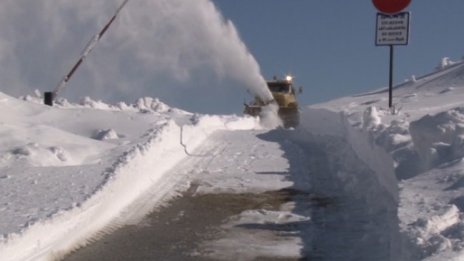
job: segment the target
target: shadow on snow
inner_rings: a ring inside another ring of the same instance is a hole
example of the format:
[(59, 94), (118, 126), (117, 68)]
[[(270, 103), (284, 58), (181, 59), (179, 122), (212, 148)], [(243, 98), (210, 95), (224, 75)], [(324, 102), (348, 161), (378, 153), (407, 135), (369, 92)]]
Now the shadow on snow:
[[(405, 241), (399, 231), (399, 221), (397, 215), (397, 202), (378, 182), (375, 173), (362, 162), (347, 143), (338, 137), (313, 137), (308, 133), (297, 130), (288, 130), (278, 129), (258, 136), (261, 139), (279, 143), (290, 166), (288, 172), (279, 173), (294, 183), (293, 187), (285, 189), (295, 203), (294, 213), (302, 216), (309, 217), (309, 221), (280, 224), (246, 224), (240, 226), (251, 229), (264, 229), (280, 232), (292, 232), (300, 235), (303, 245), (301, 251), (302, 260), (412, 260), (405, 246)], [(277, 174), (273, 172), (257, 174)]]

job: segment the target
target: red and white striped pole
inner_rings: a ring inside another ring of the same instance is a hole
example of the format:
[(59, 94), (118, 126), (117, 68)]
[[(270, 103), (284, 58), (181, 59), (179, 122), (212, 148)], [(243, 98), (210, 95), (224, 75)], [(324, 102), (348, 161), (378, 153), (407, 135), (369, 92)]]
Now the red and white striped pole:
[(59, 83), (53, 92), (44, 92), (44, 103), (51, 106), (53, 105), (53, 101), (56, 96), (58, 92), (62, 90), (75, 72), (85, 59), (90, 53), (111, 25), (118, 15), (122, 9), (127, 3), (130, 0), (123, 0), (125, 1), (121, 4), (112, 17), (99, 33), (97, 33), (89, 42), (85, 48), (77, 62)]

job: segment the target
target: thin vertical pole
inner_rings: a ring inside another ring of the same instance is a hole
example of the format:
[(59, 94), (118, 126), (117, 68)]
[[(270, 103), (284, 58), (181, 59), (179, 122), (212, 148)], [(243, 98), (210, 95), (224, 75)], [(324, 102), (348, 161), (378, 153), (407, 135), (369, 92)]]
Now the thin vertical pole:
[(390, 57), (389, 74), (389, 108), (393, 107), (392, 106), (392, 104), (393, 94), (392, 96), (393, 90), (393, 66), (394, 50), (394, 46), (392, 45), (390, 45)]

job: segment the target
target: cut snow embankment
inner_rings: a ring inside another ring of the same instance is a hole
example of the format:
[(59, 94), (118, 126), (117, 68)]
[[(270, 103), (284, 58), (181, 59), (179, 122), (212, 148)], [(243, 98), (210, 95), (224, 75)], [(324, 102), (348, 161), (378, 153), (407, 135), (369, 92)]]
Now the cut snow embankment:
[(356, 154), (370, 169), (374, 171), (380, 186), (387, 192), (386, 196), (396, 200), (398, 199), (398, 188), (395, 174), (393, 161), (390, 155), (381, 147), (375, 144), (372, 133), (368, 130), (380, 120), (376, 117), (364, 117), (364, 128), (361, 121), (356, 122), (351, 121), (349, 115), (343, 111), (333, 111), (329, 109), (321, 108), (313, 108), (309, 107), (302, 113), (301, 128), (315, 136), (332, 136), (344, 140), (352, 149)]
[[(394, 88), (393, 109), (388, 109), (388, 93), (385, 89), (378, 91), (351, 97), (346, 97), (325, 103), (308, 107), (303, 113), (302, 128), (312, 135), (323, 137), (339, 137), (346, 141), (360, 160), (369, 166), (374, 173), (378, 188), (385, 189), (385, 196), (394, 199), (394, 204), (399, 206), (397, 210), (402, 237), (411, 252), (403, 257), (414, 260), (461, 260), (464, 256), (464, 220), (463, 216), (464, 181), (463, 160), (464, 152), (464, 62), (448, 63), (439, 67), (437, 71), (418, 78), (414, 77)], [(368, 188), (357, 186), (358, 193), (370, 196)], [(367, 202), (375, 204), (374, 198)]]
[[(386, 110), (377, 111), (376, 107), (369, 105), (363, 109), (338, 111), (331, 108), (310, 107), (303, 112), (302, 129), (315, 136), (320, 136), (317, 140), (325, 142), (335, 137), (342, 139), (348, 144), (359, 159), (371, 169), (376, 178), (369, 184), (359, 182), (353, 186), (352, 181), (357, 178), (341, 180), (346, 186), (351, 188), (362, 197), (366, 197), (366, 203), (373, 209), (382, 201), (391, 199), (398, 216), (398, 227), (401, 231), (399, 250), (400, 257), (409, 260), (420, 260), (428, 258), (432, 260), (458, 260), (463, 255), (461, 250), (464, 246), (464, 222), (462, 218), (464, 191), (463, 151), (464, 117), (463, 108), (451, 109), (432, 115), (409, 117), (410, 122), (404, 119), (407, 113), (395, 115)], [(384, 190), (384, 194), (371, 192), (372, 188)], [(402, 193), (397, 189), (399, 185)]]
[[(174, 166), (217, 129), (250, 129), (256, 127), (256, 120), (251, 118), (246, 119), (230, 116), (193, 115), (182, 112), (174, 115), (172, 109), (160, 114), (153, 111), (153, 100), (136, 103), (140, 108), (133, 106), (116, 109), (105, 105), (105, 110), (84, 108), (67, 104), (64, 108), (58, 109), (15, 100), (5, 96), (1, 105), (17, 115), (6, 115), (0, 119), (12, 125), (9, 136), (0, 140), (7, 147), (15, 148), (15, 144), (9, 144), (9, 137), (14, 134), (18, 136), (17, 140), (30, 139), (41, 133), (34, 131), (45, 128), (43, 132), (50, 136), (37, 140), (36, 145), (30, 144), (11, 150), (16, 157), (4, 162), (3, 170), (12, 172), (0, 181), (6, 202), (4, 210), (25, 218), (24, 225), (22, 220), (9, 219), (9, 215), (4, 217), (6, 231), (2, 231), (3, 236), (0, 240), (0, 260), (45, 260), (55, 257), (85, 243), (122, 215), (123, 210), (160, 180), (165, 172)], [(82, 149), (95, 150), (92, 160), (76, 158)], [(39, 193), (34, 197), (35, 203), (15, 202), (19, 199), (31, 200), (27, 186), (35, 186), (30, 191)], [(67, 142), (62, 151), (53, 148), (53, 144), (60, 143), (55, 137)], [(54, 131), (60, 135), (51, 138), (50, 130)], [(44, 123), (54, 127), (39, 127)], [(29, 181), (31, 175), (35, 175), (34, 182)], [(21, 124), (27, 124), (30, 128), (22, 128)], [(57, 205), (52, 209), (48, 209), (48, 205)], [(21, 178), (22, 172), (27, 175), (25, 179)], [(69, 144), (73, 140), (81, 144)], [(48, 161), (52, 155), (56, 161)], [(70, 157), (74, 161), (66, 161), (66, 157)], [(142, 132), (136, 128), (146, 128)], [(23, 133), (17, 131), (30, 129)], [(10, 188), (13, 181), (14, 189)], [(53, 193), (52, 199), (47, 198)], [(51, 145), (45, 145), (48, 141)]]
[(430, 260), (461, 260), (464, 256), (464, 222), (463, 215), (464, 207), (463, 203), (464, 193), (464, 164), (463, 160), (464, 152), (464, 107), (460, 107), (448, 110), (432, 115), (426, 115), (418, 120), (410, 123), (410, 131), (420, 163), (418, 167), (420, 171), (420, 175), (401, 182), (401, 204), (399, 213), (404, 229), (421, 249), (421, 256), (424, 260), (427, 256)]
[[(324, 258), (337, 260), (344, 258), (351, 260), (406, 260), (410, 254), (403, 245), (403, 238), (400, 232), (397, 213), (398, 195), (398, 185), (395, 175), (393, 159), (384, 149), (376, 144), (371, 130), (381, 123), (375, 109), (371, 108), (362, 113), (354, 120), (347, 111), (311, 106), (302, 111), (301, 125), (296, 133), (296, 138), (302, 146), (308, 146), (309, 155), (317, 160), (313, 163), (315, 169), (310, 171), (310, 177), (312, 192), (333, 199), (337, 204), (338, 208), (333, 213), (327, 210), (320, 213), (316, 210), (311, 216), (316, 227), (313, 244)], [(318, 153), (310, 152), (316, 148), (320, 148)], [(319, 222), (328, 226), (317, 227)], [(319, 239), (326, 238), (324, 242)], [(337, 252), (332, 251), (339, 248)]]

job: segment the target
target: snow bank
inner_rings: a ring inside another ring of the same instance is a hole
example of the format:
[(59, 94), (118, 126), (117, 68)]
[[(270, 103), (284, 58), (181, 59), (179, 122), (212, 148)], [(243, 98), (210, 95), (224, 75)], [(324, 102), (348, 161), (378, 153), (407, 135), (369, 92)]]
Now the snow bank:
[[(163, 150), (156, 152), (152, 150), (158, 145), (167, 149), (172, 146), (169, 138), (176, 133), (176, 127), (171, 121), (156, 130), (151, 130), (150, 137), (146, 143), (135, 147), (121, 156), (107, 172), (108, 183), (88, 200), (72, 210), (56, 216), (49, 220), (45, 220), (35, 224), (21, 235), (11, 237), (3, 247), (0, 256), (2, 260), (42, 260), (55, 250), (66, 250), (75, 246), (75, 244), (80, 243), (107, 225), (121, 210), (125, 206), (141, 192), (152, 184), (152, 179), (157, 179), (160, 173), (155, 174), (148, 172), (146, 168), (155, 161), (146, 160), (147, 154), (160, 154)], [(168, 167), (173, 162), (161, 165)], [(48, 237), (43, 237), (44, 233)]]
[[(373, 170), (379, 185), (388, 192), (385, 196), (390, 197), (399, 205), (398, 212), (400, 232), (405, 240), (401, 247), (407, 249), (407, 260), (462, 260), (464, 245), (464, 221), (463, 217), (464, 179), (463, 165), (464, 111), (464, 62), (451, 62), (448, 58), (444, 58), (435, 72), (411, 80), (394, 87), (394, 110), (387, 108), (388, 93), (385, 89), (352, 97), (346, 97), (322, 104), (310, 106), (303, 111), (302, 129), (312, 135), (316, 135), (316, 140), (324, 141), (323, 137), (338, 137), (346, 141), (358, 157)], [(358, 185), (359, 192), (368, 195), (370, 189)]]
[[(120, 102), (115, 105), (109, 104), (101, 100), (95, 100), (88, 96), (81, 99), (78, 103), (74, 103), (69, 101), (65, 98), (59, 97), (54, 101), (54, 106), (60, 108), (72, 109), (81, 108), (95, 109), (99, 110), (116, 111), (129, 111), (134, 112), (157, 113), (168, 113), (173, 112), (182, 113), (186, 113), (188, 112), (175, 108), (173, 108), (164, 103), (157, 98), (147, 97), (143, 97), (138, 99), (132, 104), (127, 104), (123, 102)], [(22, 100), (32, 102), (38, 104), (43, 104), (43, 98), (41, 93), (37, 90), (36, 90), (33, 95), (27, 95), (19, 98)]]
[[(320, 212), (313, 210), (314, 223), (327, 222), (327, 228), (323, 225), (315, 230), (313, 237), (314, 245), (324, 258), (332, 260), (344, 259), (351, 260), (403, 260), (408, 255), (407, 251), (403, 251), (402, 239), (399, 231), (397, 215), (398, 193), (398, 185), (395, 175), (393, 159), (383, 148), (376, 143), (376, 131), (381, 128), (380, 112), (371, 106), (364, 111), (354, 114), (347, 110), (338, 111), (333, 108), (318, 106), (311, 106), (303, 109), (301, 125), (295, 133), (296, 139), (309, 156), (308, 160), (315, 166), (308, 171), (310, 175), (311, 193), (335, 201), (337, 211), (331, 211), (329, 207)], [(331, 243), (317, 243), (321, 236)], [(344, 249), (340, 252), (334, 253), (332, 249)], [(324, 232), (317, 233), (320, 228)]]
[[(16, 186), (22, 190), (29, 186), (34, 186), (33, 191), (45, 193), (36, 195), (38, 201), (20, 211), (34, 211), (33, 208), (52, 203), (47, 197), (50, 192), (57, 193), (54, 200), (62, 202), (56, 204), (56, 208), (50, 212), (39, 211), (35, 214), (24, 216), (26, 224), (19, 229), (13, 227), (20, 221), (6, 218), (6, 227), (13, 230), (2, 231), (3, 236), (0, 240), (0, 260), (41, 260), (57, 257), (96, 236), (106, 227), (111, 227), (113, 222), (121, 215), (122, 211), (153, 186), (162, 178), (163, 174), (183, 159), (212, 133), (221, 129), (248, 129), (257, 128), (257, 120), (251, 117), (195, 115), (169, 108), (158, 100), (149, 98), (140, 99), (135, 105), (117, 108), (114, 106), (86, 99), (84, 105), (75, 105), (68, 103), (63, 107), (49, 107), (21, 101), (5, 96), (0, 106), (13, 113), (3, 115), (0, 121), (6, 127), (2, 129), (5, 138), (0, 139), (4, 153), (0, 163), (0, 167), (8, 168), (13, 171), (11, 175), (2, 176), (0, 185), (10, 205), (19, 207), (22, 203), (14, 201), (24, 197), (27, 201), (28, 195), (13, 197), (14, 191), (9, 191), (12, 182), (17, 182)], [(24, 171), (26, 175), (35, 175), (34, 183), (28, 183), (30, 178), (24, 179), (15, 176)], [(47, 175), (34, 174), (45, 170)], [(53, 191), (45, 189), (53, 184)], [(65, 201), (60, 201), (60, 192)], [(60, 175), (60, 181), (56, 180), (56, 175)], [(78, 193), (78, 197), (70, 196), (74, 193)], [(89, 175), (94, 176), (89, 179), (84, 177)], [(25, 138), (32, 142), (24, 143)]]
[(310, 132), (316, 135), (327, 135), (341, 137), (345, 136), (343, 120), (343, 115), (338, 112), (323, 108), (312, 108), (310, 109), (306, 109), (301, 113), (300, 128)]
[(439, 113), (435, 115), (426, 115), (417, 121), (411, 122), (410, 127), (411, 136), (416, 150), (420, 156), (423, 163), (423, 169), (427, 170), (445, 162), (450, 161), (464, 157), (464, 107), (460, 107), (451, 110)]
[(464, 193), (462, 183), (464, 176), (464, 165), (462, 159), (437, 169), (433, 169), (422, 174), (412, 179), (400, 182), (401, 187), (399, 215), (403, 229), (415, 245), (419, 248), (418, 259), (435, 260), (462, 260), (462, 254), (458, 251), (464, 247), (464, 223), (462, 219), (462, 212), (464, 209), (462, 203)]
[[(247, 117), (190, 114), (169, 107), (156, 99), (143, 98), (132, 104), (109, 105), (88, 98), (79, 104), (72, 104), (64, 100), (58, 101), (58, 109), (22, 101), (0, 94), (0, 107), (4, 112), (0, 117), (0, 145), (1, 191), (7, 200), (17, 200), (13, 205), (18, 206), (33, 196), (17, 195), (9, 188), (15, 186), (26, 190), (45, 181), (69, 179), (80, 184), (78, 179), (71, 178), (79, 167), (82, 177), (92, 178), (92, 186), (81, 189), (70, 187), (70, 194), (79, 193), (78, 200), (68, 195), (65, 203), (52, 202), (53, 209), (14, 208), (6, 203), (0, 206), (4, 211), (23, 211), (26, 215), (17, 217), (18, 221), (7, 219), (7, 231), (0, 240), (0, 260), (40, 260), (69, 250), (85, 242), (111, 223), (131, 203), (160, 180), (165, 172), (174, 166), (216, 130), (232, 129), (241, 130), (260, 128), (257, 118)], [(367, 214), (388, 215), (388, 231), (375, 231), (374, 235), (384, 232), (390, 236), (378, 240), (390, 240), (392, 257), (406, 257), (396, 253), (407, 247), (414, 259), (445, 260), (462, 260), (464, 245), (464, 101), (464, 63), (444, 60), (440, 70), (396, 86), (394, 90), (394, 111), (387, 107), (386, 90), (341, 99), (304, 108), (301, 114), (300, 126), (294, 131), (289, 131), (302, 145), (320, 144), (313, 156), (320, 152), (328, 154), (323, 160), (332, 160), (328, 167), (335, 196), (348, 196), (354, 205), (348, 216), (361, 209)], [(61, 191), (66, 191), (68, 183), (49, 183), (60, 187)], [(41, 104), (41, 99), (30, 96), (23, 99)], [(375, 227), (377, 222), (386, 219), (376, 219), (365, 226)], [(326, 176), (320, 177), (321, 184), (328, 181)], [(410, 245), (398, 242), (406, 238)], [(47, 186), (43, 186), (37, 191), (46, 191)], [(82, 172), (97, 173), (94, 177)]]
[(377, 145), (373, 134), (375, 129), (380, 123), (380, 118), (375, 107), (370, 106), (363, 114), (363, 119), (354, 122), (352, 116), (346, 111), (334, 111), (325, 108), (311, 107), (306, 108), (302, 113), (302, 122), (300, 128), (316, 136), (324, 136), (328, 137), (332, 136), (340, 138), (346, 141), (361, 160), (369, 166), (376, 174), (379, 184), (388, 192), (388, 196), (397, 199), (398, 193), (393, 161), (390, 155), (382, 147)]

